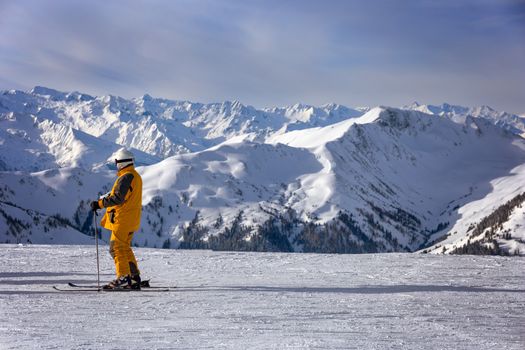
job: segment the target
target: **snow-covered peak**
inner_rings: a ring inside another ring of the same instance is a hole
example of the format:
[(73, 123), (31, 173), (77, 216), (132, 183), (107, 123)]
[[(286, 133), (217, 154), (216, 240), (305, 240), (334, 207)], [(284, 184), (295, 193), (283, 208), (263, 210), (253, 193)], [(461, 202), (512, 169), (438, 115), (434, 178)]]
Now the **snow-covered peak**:
[(213, 108), (217, 108), (220, 114), (227, 115), (236, 115), (238, 116), (243, 115), (247, 115), (252, 114), (256, 112), (255, 108), (251, 106), (246, 106), (237, 100), (232, 101), (225, 101), (219, 104), (209, 104)]
[(86, 94), (75, 91), (74, 92), (68, 93), (65, 95), (65, 99), (68, 101), (73, 102), (71, 101), (80, 102), (86, 102), (95, 99), (94, 97)]
[(57, 90), (41, 86), (36, 86), (32, 89), (31, 89), (29, 93), (35, 95), (39, 95), (45, 97), (56, 99), (63, 98), (67, 95), (66, 94)]
[(505, 112), (499, 112), (490, 107), (485, 105), (477, 107), (467, 107), (445, 103), (438, 105), (417, 105), (413, 103), (413, 104), (403, 107), (404, 109), (415, 110), (430, 114), (446, 117), (458, 123), (465, 123), (468, 116), (490, 120), (494, 124), (501, 128), (505, 129), (519, 135), (525, 135), (525, 119), (521, 116)]
[(491, 107), (486, 105), (482, 105), (482, 106), (472, 108), (471, 111), (473, 114), (478, 115), (489, 115), (500, 114), (496, 110)]
[(146, 93), (147, 94), (145, 94), (140, 98), (144, 101), (152, 101), (154, 98), (150, 95)]
[(318, 107), (298, 103), (292, 106), (277, 108), (278, 107), (264, 109), (268, 112), (284, 116), (287, 119), (292, 123), (306, 125), (310, 127), (314, 126), (324, 126), (329, 124), (338, 122), (345, 119), (358, 117), (363, 114), (362, 112), (357, 110), (333, 103), (326, 104)]
[(278, 134), (270, 137), (267, 142), (275, 144), (281, 143), (297, 147), (314, 148), (336, 140), (344, 136), (352, 126), (356, 125), (376, 123), (384, 127), (401, 130), (410, 127), (417, 129), (422, 128), (428, 123), (429, 115), (424, 115), (416, 111), (410, 111), (389, 107), (380, 106), (371, 109), (366, 113), (359, 117), (344, 120), (327, 126), (307, 129), (303, 130), (295, 130), (282, 134)]

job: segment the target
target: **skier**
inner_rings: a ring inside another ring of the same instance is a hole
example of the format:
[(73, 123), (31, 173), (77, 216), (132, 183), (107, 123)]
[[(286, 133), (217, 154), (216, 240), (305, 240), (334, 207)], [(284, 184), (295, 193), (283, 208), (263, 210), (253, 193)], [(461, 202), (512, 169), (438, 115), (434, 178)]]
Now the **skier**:
[(117, 278), (103, 287), (103, 289), (135, 289), (140, 290), (141, 282), (140, 273), (136, 259), (131, 248), (131, 244), (134, 232), (138, 230), (140, 223), (142, 204), (142, 180), (134, 167), (134, 155), (129, 151), (123, 148), (116, 153), (115, 163), (117, 167), (117, 178), (110, 193), (98, 200), (91, 202), (91, 209), (95, 212), (99, 209), (107, 208), (100, 225), (112, 231), (110, 241), (110, 253), (114, 260)]

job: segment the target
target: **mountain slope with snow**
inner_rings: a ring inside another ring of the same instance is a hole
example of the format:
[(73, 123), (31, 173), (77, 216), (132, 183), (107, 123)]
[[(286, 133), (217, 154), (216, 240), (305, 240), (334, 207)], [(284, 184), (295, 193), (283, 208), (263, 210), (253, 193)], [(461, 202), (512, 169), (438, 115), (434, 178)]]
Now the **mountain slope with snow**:
[[(208, 105), (153, 98), (147, 95), (133, 101), (112, 96), (94, 97), (79, 93), (63, 93), (38, 86), (30, 92), (8, 91), (0, 95), (0, 180), (0, 242), (66, 243), (76, 240), (57, 233), (56, 239), (49, 233), (59, 229), (81, 240), (94, 233), (88, 203), (111, 188), (114, 177), (111, 161), (114, 152), (122, 145), (133, 145), (142, 151), (134, 150), (144, 182), (142, 226), (134, 241), (139, 246), (228, 250), (248, 250), (349, 253), (423, 250), (427, 252), (444, 253), (502, 248), (501, 252), (525, 254), (524, 230), (519, 218), (520, 208), (514, 205), (512, 214), (501, 216), (507, 207), (500, 207), (525, 191), (520, 181), (525, 157), (525, 140), (499, 126), (496, 114), (493, 119), (472, 115), (471, 110), (455, 106), (426, 106), (423, 113), (415, 107), (402, 110), (388, 107), (355, 110), (334, 104), (315, 107), (305, 105), (259, 110), (234, 101)], [(499, 220), (489, 233), (482, 231), (496, 216)]]
[[(484, 121), (470, 118), (467, 125), (461, 126), (443, 119), (416, 112), (405, 112), (393, 109), (375, 109), (360, 118), (322, 129), (310, 130), (303, 135), (290, 134), (274, 140), (299, 147), (311, 146), (318, 159), (324, 162), (327, 175), (323, 181), (321, 176), (313, 176), (312, 181), (321, 181), (316, 192), (326, 194), (325, 188), (332, 192), (332, 196), (325, 197), (309, 195), (305, 198), (314, 198), (315, 205), (329, 217), (342, 208), (350, 211), (363, 213), (362, 226), (369, 226), (369, 232), (380, 231), (393, 233), (401, 245), (412, 251), (419, 244), (425, 244), (426, 234), (441, 228), (440, 232), (458, 218), (458, 207), (477, 198), (482, 198), (491, 193), (490, 180), (500, 177), (512, 177), (511, 169), (523, 163), (524, 145), (523, 139), (512, 136)], [(523, 186), (517, 181), (513, 183), (514, 191), (519, 191)], [(346, 135), (342, 137), (338, 126), (348, 130)]]
[[(155, 187), (145, 189), (145, 198), (158, 198), (163, 223), (150, 217), (155, 226), (173, 232), (170, 245), (199, 236), (205, 243), (208, 235), (220, 235), (238, 216), (247, 229), (239, 233), (242, 239), (249, 239), (272, 218), (278, 217), (282, 225), (295, 222), (296, 227), (284, 233), (281, 225), (280, 232), (295, 250), (309, 250), (305, 233), (308, 223), (322, 226), (315, 229), (318, 236), (333, 234), (321, 225), (341, 225), (341, 213), (351, 214), (351, 220), (344, 229), (348, 246), (369, 246), (365, 250), (391, 251), (400, 250), (412, 251), (426, 244), (438, 231), (445, 235), (447, 227), (457, 220), (459, 206), (491, 194), (490, 181), (496, 178), (510, 176), (512, 169), (525, 161), (524, 140), (506, 132), (481, 119), (470, 118), (464, 126), (429, 114), (378, 107), (363, 116), (325, 127), (291, 132), (271, 137), (268, 144), (247, 143), (227, 144), (191, 155), (172, 158), (153, 166), (143, 168), (145, 181), (151, 183), (158, 179)], [(188, 223), (197, 219), (201, 229), (197, 233), (180, 226), (180, 221)], [(174, 221), (164, 207), (172, 207)], [(338, 247), (325, 247), (329, 251), (338, 251)], [(287, 218), (276, 213), (286, 212)]]
[(488, 106), (473, 107), (471, 108), (444, 103), (440, 105), (423, 105), (415, 102), (410, 105), (404, 107), (404, 109), (417, 110), (425, 113), (443, 116), (460, 123), (464, 123), (467, 117), (483, 118), (489, 120), (495, 125), (519, 135), (524, 136), (525, 134), (525, 118), (519, 115), (506, 112), (499, 112)]
[(457, 210), (458, 220), (453, 223), (445, 236), (436, 235), (437, 243), (428, 248), (425, 252), (435, 253), (460, 252), (475, 254), (483, 253), (485, 254), (505, 252), (522, 256), (525, 249), (525, 227), (523, 203), (525, 202), (525, 165), (521, 164), (513, 169), (509, 175), (496, 178), (490, 182), (491, 191), (484, 197), (467, 202)]
[[(108, 161), (117, 150), (122, 147), (118, 144), (98, 138), (62, 123), (49, 119), (45, 119), (32, 115), (9, 112), (5, 114), (0, 114), (0, 142), (2, 149), (0, 156), (0, 171), (37, 171), (62, 167), (79, 167), (90, 170), (95, 170), (107, 167)], [(139, 164), (152, 164), (158, 162), (159, 158), (132, 148)]]

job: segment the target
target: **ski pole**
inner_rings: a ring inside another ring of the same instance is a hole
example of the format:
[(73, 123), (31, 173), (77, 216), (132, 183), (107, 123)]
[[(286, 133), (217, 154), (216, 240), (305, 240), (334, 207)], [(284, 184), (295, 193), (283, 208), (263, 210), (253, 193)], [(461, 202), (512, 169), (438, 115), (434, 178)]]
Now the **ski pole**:
[(97, 289), (101, 290), (100, 289), (100, 277), (99, 258), (98, 239), (98, 230), (96, 220), (97, 222), (96, 216), (97, 218), (97, 212), (98, 211), (94, 210), (94, 217), (93, 215), (94, 221), (93, 219), (95, 230), (95, 235), (96, 249), (97, 269)]

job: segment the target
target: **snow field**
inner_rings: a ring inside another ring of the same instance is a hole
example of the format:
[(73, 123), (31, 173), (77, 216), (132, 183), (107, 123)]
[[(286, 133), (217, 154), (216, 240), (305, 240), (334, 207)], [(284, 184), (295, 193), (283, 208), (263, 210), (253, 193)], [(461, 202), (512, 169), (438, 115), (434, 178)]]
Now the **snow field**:
[[(180, 349), (446, 349), (522, 349), (525, 343), (525, 317), (522, 312), (525, 306), (525, 260), (519, 258), (398, 254), (352, 255), (284, 254), (140, 249), (136, 251), (143, 276), (152, 278), (155, 285), (175, 284), (180, 288), (168, 293), (56, 293), (51, 287), (69, 282), (96, 283), (95, 247), (91, 246), (30, 246), (0, 245), (0, 311), (0, 349), (119, 349), (123, 348)], [(112, 279), (113, 266), (104, 245), (101, 249), (102, 281)]]

